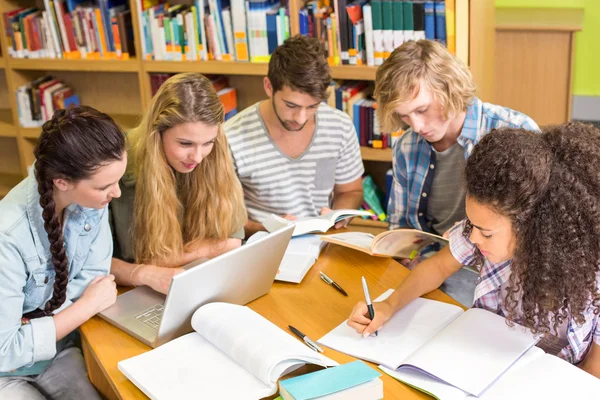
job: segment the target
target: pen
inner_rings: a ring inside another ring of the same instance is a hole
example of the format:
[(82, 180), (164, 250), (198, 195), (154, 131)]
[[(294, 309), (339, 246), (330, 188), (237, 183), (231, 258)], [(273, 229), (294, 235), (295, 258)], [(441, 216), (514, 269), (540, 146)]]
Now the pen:
[[(367, 284), (365, 279), (363, 275), (362, 279), (362, 283), (364, 292), (369, 314), (371, 320), (373, 320), (375, 315), (373, 306), (371, 302), (371, 301)], [(378, 336), (378, 332), (376, 330), (374, 335)]]
[(305, 335), (300, 331), (294, 327), (290, 325), (288, 325), (288, 326), (292, 332), (302, 339), (308, 347), (317, 352), (323, 352), (323, 350), (320, 346)]
[(329, 277), (324, 273), (321, 271), (320, 270), (320, 275), (322, 280), (328, 284), (331, 285), (337, 290), (345, 296), (348, 296), (347, 292), (338, 284)]

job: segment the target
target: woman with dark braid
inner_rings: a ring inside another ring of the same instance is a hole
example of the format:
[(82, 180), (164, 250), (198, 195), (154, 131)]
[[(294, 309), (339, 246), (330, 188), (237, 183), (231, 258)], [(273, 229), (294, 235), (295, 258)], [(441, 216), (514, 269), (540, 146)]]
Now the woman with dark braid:
[(368, 307), (362, 302), (356, 305), (348, 321), (349, 325), (366, 336), (378, 329), (396, 312), (418, 297), (439, 287), (444, 280), (465, 265), (476, 265), (480, 270), (473, 307), (483, 308), (505, 317), (509, 324), (518, 323), (543, 336), (538, 346), (600, 378), (600, 295), (598, 278), (600, 269), (600, 131), (589, 124), (568, 124), (544, 129), (541, 135), (519, 129), (502, 129), (493, 131), (476, 146), (466, 165), (466, 219), (451, 230), (449, 246), (418, 265), (390, 297), (382, 302), (374, 303), (375, 315), (372, 321), (366, 316)]
[(35, 163), (27, 177), (0, 201), (0, 399), (100, 399), (87, 378), (82, 353), (76, 345), (76, 329), (95, 314), (113, 304), (116, 298), (116, 287), (113, 276), (109, 274), (113, 247), (108, 218), (107, 203), (120, 196), (119, 181), (125, 170), (127, 161), (124, 135), (110, 117), (91, 108), (82, 106), (56, 112), (51, 120), (45, 123), (35, 150)]

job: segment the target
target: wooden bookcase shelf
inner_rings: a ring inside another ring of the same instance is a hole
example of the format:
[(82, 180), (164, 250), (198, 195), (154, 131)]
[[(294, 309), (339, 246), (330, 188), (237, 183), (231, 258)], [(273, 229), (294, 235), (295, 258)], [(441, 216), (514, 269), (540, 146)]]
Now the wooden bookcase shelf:
[[(263, 90), (262, 78), (266, 76), (268, 64), (218, 61), (193, 61), (185, 62), (151, 61), (135, 57), (127, 60), (18, 59), (7, 56), (10, 38), (3, 34), (0, 41), (0, 148), (6, 140), (12, 151), (0, 153), (0, 196), (3, 188), (10, 188), (26, 175), (28, 167), (33, 160), (33, 150), (42, 128), (24, 128), (19, 125), (15, 92), (17, 88), (38, 77), (49, 74), (68, 83), (80, 96), (82, 103), (96, 108), (111, 115), (124, 130), (134, 127), (151, 100), (151, 85), (150, 74), (192, 72), (228, 75), (230, 86), (236, 88), (238, 97), (238, 111), (266, 97)], [(478, 89), (478, 97), (490, 102), (493, 91), (493, 73), (495, 22), (495, 0), (470, 0), (469, 64)], [(331, 67), (331, 74), (334, 79), (375, 81), (377, 67), (344, 65)], [(391, 149), (375, 149), (363, 147), (360, 151), (369, 172), (380, 175), (388, 166), (392, 158)], [(20, 0), (0, 0), (0, 9), (5, 12), (22, 7), (37, 6), (43, 8), (42, 1)], [(136, 1), (130, 0), (136, 52), (139, 56), (141, 46)], [(290, 22), (292, 35), (299, 32), (298, 19), (299, 8), (303, 0), (290, 0)], [(362, 227), (366, 224), (375, 229), (385, 229), (387, 224), (374, 221), (363, 220)], [(0, 31), (6, 32), (4, 20), (0, 18)], [(10, 163), (10, 168), (2, 167)]]
[(139, 63), (136, 59), (122, 60), (78, 60), (56, 59), (30, 59), (8, 58), (9, 69), (20, 70), (58, 71), (78, 71), (101, 72), (133, 72), (137, 73), (139, 70)]

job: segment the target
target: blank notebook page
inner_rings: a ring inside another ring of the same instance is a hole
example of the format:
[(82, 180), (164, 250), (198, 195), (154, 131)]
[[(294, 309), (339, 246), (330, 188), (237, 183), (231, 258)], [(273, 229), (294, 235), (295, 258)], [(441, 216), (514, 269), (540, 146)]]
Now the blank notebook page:
[[(428, 341), (459, 315), (463, 313), (460, 307), (442, 302), (421, 298), (417, 298), (412, 302), (394, 315), (379, 331), (377, 337), (373, 336), (365, 338), (344, 322), (317, 341), (328, 347), (355, 357), (384, 365), (390, 368), (395, 369), (412, 353)], [(390, 289), (375, 300), (381, 301), (391, 294), (394, 290)]]

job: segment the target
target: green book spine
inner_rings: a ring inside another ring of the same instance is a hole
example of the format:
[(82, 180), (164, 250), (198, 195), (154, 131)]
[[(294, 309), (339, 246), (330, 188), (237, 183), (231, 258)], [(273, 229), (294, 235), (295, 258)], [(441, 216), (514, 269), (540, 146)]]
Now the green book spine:
[(405, 1), (407, 2), (403, 2), (403, 8), (404, 30), (409, 31), (414, 31), (414, 23), (413, 2), (409, 1)]
[(382, 11), (382, 1), (380, 0), (373, 0), (371, 1), (372, 13), (372, 20), (373, 30), (382, 30), (383, 28)]
[(388, 30), (390, 31), (393, 30), (393, 9), (392, 4), (393, 4), (391, 0), (385, 0), (381, 3), (382, 5), (383, 30)]
[(393, 27), (394, 31), (399, 31), (403, 30), (404, 23), (403, 16), (403, 4), (404, 3), (399, 0), (394, 0), (392, 4), (393, 20)]

